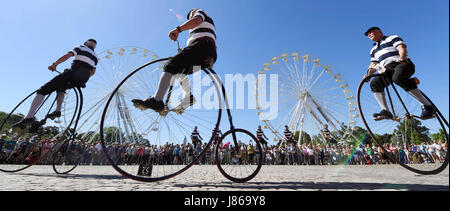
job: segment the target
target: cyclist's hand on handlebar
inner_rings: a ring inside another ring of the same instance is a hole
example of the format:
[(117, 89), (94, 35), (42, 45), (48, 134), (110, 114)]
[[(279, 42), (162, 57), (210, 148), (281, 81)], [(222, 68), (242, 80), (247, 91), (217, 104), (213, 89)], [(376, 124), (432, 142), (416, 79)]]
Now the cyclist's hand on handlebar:
[(368, 74), (364, 75), (363, 79), (365, 82), (369, 82), (368, 78), (367, 80), (368, 77), (373, 75), (377, 70), (374, 68), (369, 68), (367, 73)]
[(177, 41), (179, 33), (178, 29), (176, 29), (172, 30), (169, 34), (169, 38), (174, 41)]
[(53, 72), (53, 71), (57, 71), (56, 70), (57, 65), (53, 64), (47, 68), (49, 69), (49, 70)]

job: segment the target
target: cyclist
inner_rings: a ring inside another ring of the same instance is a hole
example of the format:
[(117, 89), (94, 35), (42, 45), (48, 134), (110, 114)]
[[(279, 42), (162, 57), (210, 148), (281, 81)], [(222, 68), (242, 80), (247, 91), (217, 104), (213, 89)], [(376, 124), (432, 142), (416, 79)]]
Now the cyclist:
[(70, 51), (47, 68), (50, 70), (55, 72), (58, 65), (66, 61), (71, 57), (74, 57), (72, 64), (70, 69), (66, 69), (63, 73), (57, 76), (43, 86), (38, 90), (28, 113), (24, 119), (13, 125), (13, 127), (23, 126), (31, 124), (37, 123), (35, 116), (36, 111), (44, 100), (45, 96), (50, 94), (55, 91), (57, 92), (57, 105), (55, 111), (49, 114), (46, 118), (54, 119), (61, 116), (62, 103), (64, 102), (65, 90), (77, 87), (85, 87), (85, 83), (89, 80), (89, 78), (95, 74), (96, 68), (98, 61), (95, 51), (94, 51), (97, 45), (97, 41), (93, 39), (89, 39), (84, 44), (77, 47)]
[(267, 146), (268, 142), (267, 143), (268, 138), (265, 135), (260, 125), (259, 125), (257, 130), (256, 133), (257, 137), (261, 144), (263, 144), (265, 150), (267, 150)]
[[(433, 118), (434, 110), (433, 106), (429, 103), (418, 88), (416, 82), (411, 77), (415, 72), (415, 66), (408, 56), (407, 47), (403, 40), (398, 35), (385, 36), (379, 27), (371, 27), (366, 31), (365, 36), (375, 42), (373, 47), (370, 52), (371, 56), (371, 62), (366, 76), (373, 75), (380, 67), (385, 70), (389, 79), (401, 87), (416, 99), (417, 99), (422, 106), (422, 111), (421, 118), (426, 119)], [(376, 113), (373, 115), (376, 120), (388, 119), (392, 119), (393, 115), (389, 110), (385, 96), (384, 90), (389, 84), (384, 81), (382, 77), (374, 77), (370, 85), (376, 99), (382, 110), (380, 113)]]
[[(222, 133), (220, 129), (219, 128), (215, 135), (214, 142), (213, 141), (214, 145), (218, 143), (220, 140), (223, 134)], [(212, 132), (214, 135), (214, 130), (216, 129), (213, 129)]]
[(292, 143), (294, 142), (293, 138), (294, 138), (292, 133), (289, 129), (287, 125), (285, 126), (284, 137), (287, 142), (288, 143)]
[(334, 138), (332, 133), (328, 130), (328, 126), (329, 125), (325, 124), (323, 130), (322, 128), (322, 132), (326, 140), (327, 141), (332, 144), (337, 144), (337, 142), (335, 138)]
[(184, 95), (180, 105), (175, 108), (187, 108), (195, 104), (195, 98), (191, 93), (189, 80), (186, 76), (194, 72), (194, 66), (199, 66), (206, 67), (203, 65), (207, 64), (210, 66), (217, 60), (216, 43), (216, 34), (214, 22), (210, 16), (204, 11), (200, 9), (192, 9), (187, 16), (188, 21), (172, 30), (169, 34), (169, 38), (174, 41), (177, 41), (179, 34), (184, 31), (190, 30), (186, 48), (170, 59), (168, 61), (164, 67), (164, 71), (161, 76), (157, 91), (156, 91), (155, 95), (145, 100), (134, 99), (132, 101), (136, 107), (142, 110), (151, 109), (157, 112), (163, 111), (165, 107), (163, 99), (170, 86), (171, 81), (175, 75), (179, 76), (180, 84), (183, 90)]
[(193, 132), (191, 134), (191, 139), (194, 146), (194, 147), (198, 145), (200, 143), (201, 145), (201, 142), (203, 139), (200, 135), (197, 129), (198, 129), (197, 126), (195, 126)]

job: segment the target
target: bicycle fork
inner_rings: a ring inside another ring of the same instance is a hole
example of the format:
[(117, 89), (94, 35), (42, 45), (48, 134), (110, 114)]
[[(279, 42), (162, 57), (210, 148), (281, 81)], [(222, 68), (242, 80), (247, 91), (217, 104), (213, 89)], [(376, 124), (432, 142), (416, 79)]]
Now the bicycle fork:
[[(227, 113), (230, 126), (230, 129), (234, 144), (235, 149), (238, 153), (239, 149), (239, 145), (236, 134), (235, 128), (233, 123), (232, 116), (229, 104), (228, 98), (226, 94), (226, 90), (224, 85), (222, 84), (224, 83), (220, 83), (223, 95), (223, 98), (225, 102), (225, 106)], [(212, 68), (207, 68), (209, 72), (211, 72), (214, 76), (217, 82), (221, 82), (216, 73)], [(215, 135), (214, 133), (213, 135)]]

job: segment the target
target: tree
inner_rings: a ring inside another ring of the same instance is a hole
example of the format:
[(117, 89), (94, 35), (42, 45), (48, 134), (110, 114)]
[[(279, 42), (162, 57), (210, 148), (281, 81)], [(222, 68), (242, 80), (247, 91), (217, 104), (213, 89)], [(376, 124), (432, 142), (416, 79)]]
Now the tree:
[(105, 139), (104, 141), (107, 143), (111, 143), (114, 141), (118, 141), (116, 140), (122, 141), (126, 141), (124, 132), (119, 129), (120, 128), (114, 127), (109, 127), (105, 129), (104, 135)]
[(403, 142), (407, 144), (421, 144), (425, 142), (430, 142), (431, 140), (430, 136), (429, 135), (429, 130), (426, 126), (422, 126), (422, 122), (416, 119), (412, 118), (413, 119), (406, 119), (403, 121), (398, 125), (396, 130), (394, 130), (394, 134), (393, 135), (401, 137)]
[[(307, 133), (304, 131), (302, 131), (302, 136), (300, 142), (302, 144), (310, 144), (311, 142), (311, 136)], [(295, 141), (299, 140), (300, 132), (301, 131), (296, 131), (294, 135), (294, 139)]]
[(448, 135), (446, 135), (443, 130), (444, 129), (440, 129), (438, 133), (432, 134), (432, 137), (433, 141), (440, 142), (441, 140), (444, 141), (448, 139)]
[(50, 126), (46, 127), (42, 127), (38, 129), (37, 134), (40, 137), (54, 137), (58, 135), (60, 131), (58, 127), (54, 126)]
[(3, 125), (0, 132), (3, 133), (4, 133), (15, 123), (21, 120), (22, 120), (24, 115), (20, 114), (12, 114), (8, 119), (6, 122), (4, 122), (6, 118), (7, 118), (9, 114), (0, 111), (0, 125), (3, 124)]
[(90, 132), (82, 133), (81, 133), (77, 135), (77, 139), (82, 140), (86, 143), (97, 143), (99, 141), (99, 137), (100, 135), (94, 131), (88, 131)]

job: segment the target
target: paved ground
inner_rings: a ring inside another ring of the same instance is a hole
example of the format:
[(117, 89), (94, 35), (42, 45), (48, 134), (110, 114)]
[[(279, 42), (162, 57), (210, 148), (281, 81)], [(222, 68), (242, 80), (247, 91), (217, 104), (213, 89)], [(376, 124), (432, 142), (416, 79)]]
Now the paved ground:
[(385, 166), (264, 166), (256, 178), (246, 184), (236, 184), (229, 181), (221, 175), (215, 166), (195, 166), (179, 176), (169, 180), (155, 183), (143, 183), (124, 178), (117, 173), (111, 166), (94, 167), (90, 166), (78, 167), (70, 174), (66, 176), (57, 176), (53, 171), (51, 166), (35, 166), (18, 173), (6, 173), (0, 172), (0, 191), (46, 190), (72, 191), (194, 191), (312, 191), (344, 190), (349, 191), (359, 190), (378, 191), (395, 191), (418, 190), (449, 191), (449, 169), (438, 175), (428, 176), (423, 176), (412, 173), (398, 166), (389, 165)]

